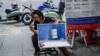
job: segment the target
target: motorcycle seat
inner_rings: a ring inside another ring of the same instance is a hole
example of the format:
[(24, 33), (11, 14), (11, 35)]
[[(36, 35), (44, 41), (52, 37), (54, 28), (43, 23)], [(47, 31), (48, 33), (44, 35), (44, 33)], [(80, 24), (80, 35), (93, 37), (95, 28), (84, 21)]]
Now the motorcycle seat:
[(5, 11), (7, 14), (17, 10), (18, 9), (6, 9)]

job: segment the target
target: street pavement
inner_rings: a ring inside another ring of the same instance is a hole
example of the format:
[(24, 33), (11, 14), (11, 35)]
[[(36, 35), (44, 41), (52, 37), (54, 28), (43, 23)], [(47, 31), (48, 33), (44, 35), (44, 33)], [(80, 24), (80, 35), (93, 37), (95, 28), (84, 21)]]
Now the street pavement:
[(33, 33), (29, 31), (29, 30), (28, 26), (25, 26), (17, 27), (14, 25), (12, 25), (0, 24), (0, 56), (33, 56), (34, 51), (31, 40), (31, 37)]
[[(16, 21), (10, 20), (12, 21), (0, 21), (0, 56), (34, 56), (33, 53), (34, 53), (34, 49), (32, 45), (31, 38), (31, 37), (33, 34), (29, 29), (29, 27), (20, 22), (18, 24)], [(98, 40), (98, 44), (91, 44), (87, 46), (89, 47), (85, 47), (84, 43), (79, 41), (78, 37), (77, 39), (76, 37), (74, 44), (74, 48), (73, 46), (72, 50), (74, 54), (73, 56), (100, 56), (100, 39)], [(23, 5), (30, 6), (28, 5), (32, 4), (34, 9), (37, 9), (37, 5), (38, 6), (43, 3), (40, 3), (44, 1), (45, 0), (35, 0), (31, 1), (27, 0), (26, 2), (17, 2), (20, 6)], [(4, 20), (6, 18), (5, 9), (9, 8), (11, 7), (11, 3), (13, 2), (7, 2), (9, 1), (5, 2), (4, 3), (3, 5), (1, 9), (0, 7), (0, 14), (3, 18), (4, 16)], [(55, 3), (58, 4), (58, 2), (55, 2), (59, 0), (54, 0)], [(52, 55), (48, 55), (46, 56), (50, 56)], [(57, 56), (61, 56), (63, 55), (59, 55)], [(43, 54), (42, 56), (44, 56)]]
[[(33, 34), (29, 29), (29, 27), (24, 25), (23, 23), (19, 22), (19, 23), (12, 21), (7, 21), (9, 22), (3, 21), (5, 22), (0, 22), (0, 56), (34, 56), (33, 53), (34, 53), (34, 49), (32, 45), (31, 38), (31, 37)], [(89, 47), (85, 47), (84, 43), (77, 40), (79, 38), (76, 38), (74, 44), (74, 48), (73, 46), (72, 50), (74, 54), (73, 56), (100, 56), (100, 44), (98, 41), (98, 44), (92, 44), (87, 46)], [(63, 55), (58, 55), (61, 56)], [(42, 56), (44, 56), (43, 54)], [(49, 54), (48, 56), (50, 56)]]

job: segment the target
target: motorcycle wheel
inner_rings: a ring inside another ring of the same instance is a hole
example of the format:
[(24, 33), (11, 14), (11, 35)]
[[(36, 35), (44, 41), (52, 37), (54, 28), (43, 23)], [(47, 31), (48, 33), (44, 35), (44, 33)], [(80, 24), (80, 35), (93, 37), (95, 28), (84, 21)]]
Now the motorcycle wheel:
[(24, 13), (22, 16), (22, 22), (26, 25), (30, 25), (33, 21), (32, 16), (28, 13)]

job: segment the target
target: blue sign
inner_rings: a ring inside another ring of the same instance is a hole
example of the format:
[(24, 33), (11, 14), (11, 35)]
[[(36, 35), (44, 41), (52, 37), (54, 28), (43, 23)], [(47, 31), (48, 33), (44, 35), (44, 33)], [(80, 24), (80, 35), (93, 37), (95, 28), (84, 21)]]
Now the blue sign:
[[(59, 46), (57, 45), (57, 42), (61, 43), (59, 41), (61, 41), (61, 42), (66, 42), (66, 27), (65, 27), (65, 24), (59, 23), (59, 24), (38, 24), (37, 29), (38, 29), (38, 43), (39, 43), (39, 46), (41, 48), (41, 47), (44, 47), (45, 48), (47, 44), (47, 47), (59, 47), (60, 45)], [(55, 45), (54, 43), (56, 43), (56, 46), (54, 46)], [(47, 42), (48, 42), (48, 43)], [(53, 43), (53, 44), (52, 44)], [(49, 45), (48, 44), (49, 44)], [(53, 44), (54, 44), (54, 45)], [(52, 46), (53, 45), (53, 46)]]

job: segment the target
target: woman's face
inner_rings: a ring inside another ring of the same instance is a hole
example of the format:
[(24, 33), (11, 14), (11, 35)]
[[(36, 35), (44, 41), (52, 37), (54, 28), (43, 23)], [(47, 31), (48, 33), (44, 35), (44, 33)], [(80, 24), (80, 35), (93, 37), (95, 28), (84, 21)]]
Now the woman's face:
[(40, 22), (41, 20), (40, 21), (41, 17), (40, 17), (36, 14), (34, 14), (33, 17), (36, 21)]

